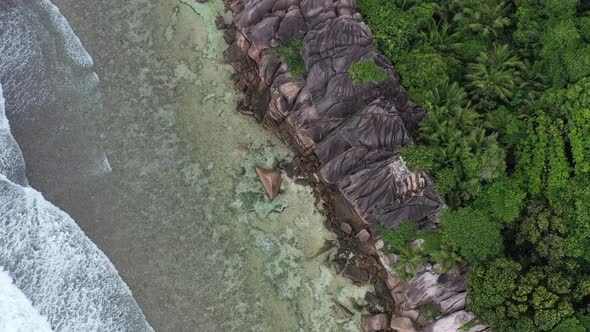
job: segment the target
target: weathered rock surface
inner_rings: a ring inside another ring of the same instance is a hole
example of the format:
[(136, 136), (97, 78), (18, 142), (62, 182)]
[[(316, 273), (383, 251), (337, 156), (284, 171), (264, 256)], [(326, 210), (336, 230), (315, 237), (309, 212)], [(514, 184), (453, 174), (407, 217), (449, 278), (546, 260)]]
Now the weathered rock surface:
[(389, 322), (388, 318), (386, 314), (378, 314), (376, 315), (367, 315), (363, 316), (363, 331), (366, 332), (371, 332), (383, 330), (387, 328)]
[[(381, 224), (393, 228), (406, 219), (422, 222), (433, 215), (443, 204), (433, 191), (431, 182), (427, 175), (421, 172), (401, 178), (395, 173), (399, 148), (412, 142), (408, 131), (415, 128), (425, 111), (408, 99), (390, 62), (372, 46), (373, 35), (356, 10), (356, 0), (235, 0), (231, 6), (235, 14), (236, 38), (226, 52), (226, 58), (240, 73), (248, 72), (248, 68), (256, 68), (236, 82), (236, 87), (250, 96), (245, 103), (257, 118), (263, 121), (283, 140), (304, 155), (315, 153), (322, 165), (320, 175), (325, 182), (336, 185), (356, 213), (369, 225)], [(271, 48), (291, 41), (302, 34), (305, 38), (301, 52), (307, 71), (306, 80), (291, 77), (287, 64), (281, 64)], [(389, 78), (382, 83), (366, 83), (359, 87), (355, 86), (348, 72), (351, 65), (361, 60), (372, 60), (388, 73)]]
[(461, 327), (465, 324), (473, 320), (475, 317), (473, 314), (465, 311), (460, 311), (441, 317), (423, 328), (421, 332), (457, 332), (461, 331)]
[(416, 332), (416, 329), (414, 323), (411, 318), (405, 317), (396, 317), (391, 319), (391, 324), (390, 326), (394, 331), (399, 332)]
[(410, 280), (405, 290), (405, 296), (407, 305), (412, 309), (432, 301), (437, 297), (445, 293), (445, 288), (438, 283), (438, 278), (439, 276), (430, 272), (425, 272)]

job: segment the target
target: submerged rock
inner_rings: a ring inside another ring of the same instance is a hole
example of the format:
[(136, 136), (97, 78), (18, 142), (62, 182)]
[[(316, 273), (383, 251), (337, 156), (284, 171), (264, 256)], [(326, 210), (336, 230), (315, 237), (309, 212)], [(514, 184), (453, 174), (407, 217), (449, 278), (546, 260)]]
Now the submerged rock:
[(268, 196), (271, 201), (278, 195), (282, 181), (281, 174), (278, 172), (260, 167), (256, 167), (256, 172)]
[(361, 269), (351, 265), (347, 265), (344, 269), (343, 272), (343, 276), (347, 278), (352, 280), (354, 282), (360, 284), (366, 284), (369, 280), (369, 274), (367, 270)]

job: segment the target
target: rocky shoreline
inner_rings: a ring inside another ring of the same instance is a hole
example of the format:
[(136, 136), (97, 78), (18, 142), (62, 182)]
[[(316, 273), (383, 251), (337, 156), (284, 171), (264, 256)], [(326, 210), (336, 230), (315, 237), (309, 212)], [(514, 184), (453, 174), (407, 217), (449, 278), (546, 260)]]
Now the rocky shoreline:
[[(329, 228), (339, 236), (340, 248), (332, 263), (337, 272), (359, 284), (373, 284), (376, 292), (366, 294), (368, 315), (363, 317), (363, 331), (488, 331), (487, 327), (473, 323), (475, 316), (466, 311), (466, 267), (438, 274), (432, 266), (424, 266), (421, 272), (408, 281), (396, 275), (391, 267), (396, 261), (383, 253), (384, 242), (380, 239), (378, 225), (391, 229), (408, 219), (417, 223), (422, 229), (436, 227), (438, 212), (445, 204), (435, 193), (431, 179), (423, 172), (410, 173), (399, 155), (399, 148), (412, 142), (409, 132), (417, 126), (426, 111), (408, 99), (391, 63), (372, 46), (372, 34), (357, 11), (355, 0), (227, 0), (228, 7), (234, 15), (233, 23), (219, 16), (218, 27), (226, 30), (225, 39), (229, 45), (224, 58), (236, 69), (235, 88), (245, 94), (238, 110), (262, 122), (298, 154), (294, 161), (277, 164), (287, 175), (312, 186), (317, 198), (323, 203)], [(288, 44), (303, 34), (304, 38), (301, 53), (307, 69), (306, 78), (292, 76), (288, 65), (280, 60), (273, 48)], [(357, 87), (348, 73), (351, 64), (368, 60), (373, 61), (387, 73), (387, 79), (379, 83), (367, 82)], [(348, 308), (335, 304), (345, 318), (350, 313)]]

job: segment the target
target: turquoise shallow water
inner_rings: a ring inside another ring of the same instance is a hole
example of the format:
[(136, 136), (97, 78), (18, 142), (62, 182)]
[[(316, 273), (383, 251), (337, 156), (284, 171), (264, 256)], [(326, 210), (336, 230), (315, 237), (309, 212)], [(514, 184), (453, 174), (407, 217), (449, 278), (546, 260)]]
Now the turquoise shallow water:
[[(27, 139), (26, 122), (15, 136), (31, 144), (22, 144), (31, 185), (41, 190), (47, 198), (69, 213), (93, 241), (106, 253), (130, 288), (151, 325), (158, 331), (358, 331), (361, 312), (349, 319), (342, 318), (335, 307), (335, 300), (353, 308), (351, 300), (361, 304), (366, 289), (356, 287), (335, 274), (327, 262), (336, 249), (316, 255), (325, 243), (336, 240), (323, 226), (323, 218), (308, 188), (298, 186), (285, 176), (281, 196), (269, 203), (254, 171), (256, 165), (270, 167), (276, 160), (289, 158), (290, 151), (259, 124), (234, 112), (237, 97), (230, 79), (232, 69), (223, 63), (222, 52), (225, 47), (221, 32), (214, 27), (214, 15), (224, 10), (220, 0), (201, 5), (189, 0), (173, 1), (55, 0), (58, 6), (93, 59), (100, 82), (101, 104), (92, 103), (93, 111), (78, 117), (68, 117), (68, 129), (76, 139), (69, 139), (68, 154), (51, 151), (51, 142), (45, 142), (44, 150), (56, 158), (40, 158), (32, 141)], [(63, 157), (80, 166), (73, 169), (54, 167), (49, 174), (45, 165)], [(84, 162), (90, 147), (101, 166), (87, 171)], [(65, 130), (57, 114), (52, 131)]]

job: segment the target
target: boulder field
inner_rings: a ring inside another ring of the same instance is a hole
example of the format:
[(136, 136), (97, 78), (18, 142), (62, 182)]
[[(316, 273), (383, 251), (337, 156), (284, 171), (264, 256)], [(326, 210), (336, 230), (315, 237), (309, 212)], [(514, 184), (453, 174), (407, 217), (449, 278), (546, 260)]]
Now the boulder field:
[[(240, 106), (240, 113), (254, 115), (301, 156), (301, 160), (311, 160), (314, 173), (306, 177), (331, 188), (337, 193), (336, 210), (348, 210), (350, 217), (336, 228), (340, 236), (353, 242), (364, 263), (355, 264), (354, 249), (352, 254), (343, 249), (335, 262), (336, 270), (357, 283), (375, 282), (376, 294), (366, 294), (377, 299), (362, 323), (365, 331), (463, 331), (476, 332), (489, 330), (485, 326), (467, 323), (474, 320), (474, 316), (466, 311), (466, 279), (464, 270), (438, 274), (429, 266), (410, 281), (397, 277), (382, 259), (383, 241), (373, 241), (379, 237), (377, 225), (392, 229), (407, 220), (412, 220), (422, 228), (436, 227), (438, 211), (446, 205), (435, 193), (431, 178), (423, 171), (409, 172), (399, 154), (399, 148), (413, 142), (410, 133), (425, 115), (425, 110), (409, 99), (392, 64), (372, 46), (373, 35), (356, 8), (356, 0), (235, 0), (227, 3), (235, 16), (224, 36), (229, 45), (224, 57), (237, 71), (235, 87), (246, 95)], [(306, 75), (292, 76), (288, 63), (282, 61), (275, 49), (304, 36), (300, 53), (306, 69)], [(352, 64), (370, 60), (386, 72), (388, 78), (378, 83), (367, 81), (357, 86), (349, 73)], [(371, 259), (380, 265), (378, 272), (364, 266)], [(440, 314), (426, 317), (424, 307), (433, 308)]]

